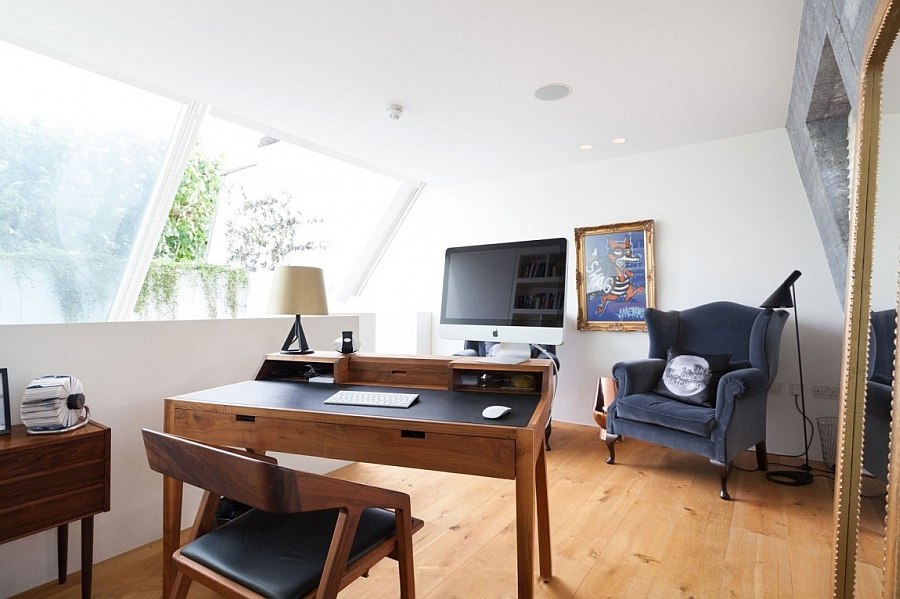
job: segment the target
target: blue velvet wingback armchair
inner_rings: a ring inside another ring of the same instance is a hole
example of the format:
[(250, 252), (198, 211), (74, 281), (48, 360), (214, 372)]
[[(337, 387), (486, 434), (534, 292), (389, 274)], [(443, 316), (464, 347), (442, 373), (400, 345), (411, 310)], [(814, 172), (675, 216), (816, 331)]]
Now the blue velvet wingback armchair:
[(781, 334), (788, 316), (784, 310), (763, 309), (722, 301), (679, 311), (647, 310), (645, 319), (649, 335), (649, 359), (615, 363), (613, 373), (618, 385), (617, 395), (607, 414), (608, 464), (615, 463), (615, 443), (620, 436), (632, 437), (705, 456), (720, 469), (722, 499), (730, 499), (727, 483), (736, 453), (755, 446), (758, 466), (764, 471), (768, 467), (765, 444), (768, 390), (777, 373)]
[(886, 482), (887, 476), (889, 441), (891, 425), (891, 408), (896, 336), (896, 309), (872, 312), (870, 319), (869, 344), (869, 365), (867, 374), (863, 454), (863, 466), (872, 475)]

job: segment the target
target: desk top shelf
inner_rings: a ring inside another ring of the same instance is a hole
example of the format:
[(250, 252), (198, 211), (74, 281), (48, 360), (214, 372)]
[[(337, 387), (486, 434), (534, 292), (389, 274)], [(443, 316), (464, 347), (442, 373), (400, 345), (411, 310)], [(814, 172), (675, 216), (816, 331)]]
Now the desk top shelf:
[(551, 361), (543, 359), (533, 359), (514, 365), (489, 363), (473, 357), (437, 356), (389, 356), (369, 354), (345, 354), (329, 351), (318, 351), (310, 354), (288, 354), (272, 353), (265, 356), (256, 374), (255, 380), (279, 380), (306, 382), (313, 378), (332, 377), (335, 384), (352, 384), (376, 386), (404, 386), (461, 391), (519, 393), (546, 392), (552, 379)]

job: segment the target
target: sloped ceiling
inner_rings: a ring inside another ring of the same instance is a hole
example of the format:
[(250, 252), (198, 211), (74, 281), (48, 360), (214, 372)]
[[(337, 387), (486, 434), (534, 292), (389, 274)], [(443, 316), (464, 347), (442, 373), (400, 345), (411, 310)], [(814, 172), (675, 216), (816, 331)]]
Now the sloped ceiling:
[[(406, 0), (330, 1), (116, 0), (29, 0), (0, 6), (0, 38), (108, 74), (183, 97), (196, 98), (262, 126), (274, 135), (315, 146), (408, 178), (435, 184), (449, 184), (668, 148), (783, 127), (787, 113), (802, 5), (801, 0), (756, 0), (749, 2), (710, 0), (623, 2), (619, 0), (578, 0), (560, 3), (531, 0)], [(535, 100), (534, 91), (547, 83), (566, 83), (574, 89), (569, 97), (552, 103)], [(388, 121), (384, 108), (394, 102), (406, 108), (400, 121)], [(611, 144), (616, 137), (628, 138), (626, 144)]]

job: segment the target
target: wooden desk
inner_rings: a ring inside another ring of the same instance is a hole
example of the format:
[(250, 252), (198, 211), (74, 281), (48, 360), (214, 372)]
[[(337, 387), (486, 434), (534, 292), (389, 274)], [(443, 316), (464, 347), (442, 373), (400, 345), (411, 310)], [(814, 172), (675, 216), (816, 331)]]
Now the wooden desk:
[[(552, 577), (546, 468), (542, 434), (549, 419), (553, 385), (550, 361), (531, 360), (516, 366), (479, 363), (476, 359), (358, 355), (346, 356), (328, 351), (303, 356), (267, 355), (255, 380), (165, 399), (165, 431), (201, 441), (262, 451), (272, 451), (478, 475), (515, 480), (516, 496), (518, 597), (533, 598), (536, 513), (540, 577), (546, 581)], [(371, 408), (322, 405), (322, 400), (344, 384), (418, 391), (420, 399), (409, 408)], [(175, 576), (171, 556), (179, 544), (183, 488), (177, 480), (164, 480), (164, 589), (170, 589)], [(484, 407), (501, 403), (513, 407), (512, 414), (494, 422), (480, 416)], [(334, 376), (335, 385), (304, 382), (311, 371)], [(514, 383), (531, 387), (512, 387), (512, 375), (526, 375)], [(491, 379), (489, 388), (481, 385), (485, 373)]]
[(110, 510), (110, 429), (96, 422), (92, 422), (79, 429), (66, 433), (43, 435), (28, 435), (23, 425), (14, 426), (10, 435), (0, 436), (0, 543), (6, 542), (56, 527), (58, 547), (58, 584), (65, 584), (67, 576), (68, 523), (81, 519), (81, 548), (82, 598), (91, 597), (93, 550), (93, 515)]

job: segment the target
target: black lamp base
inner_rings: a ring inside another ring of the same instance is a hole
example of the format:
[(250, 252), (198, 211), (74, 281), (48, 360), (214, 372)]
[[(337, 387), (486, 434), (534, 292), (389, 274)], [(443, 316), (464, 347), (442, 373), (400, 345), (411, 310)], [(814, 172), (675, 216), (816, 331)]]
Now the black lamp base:
[[(282, 346), (280, 353), (290, 355), (302, 355), (314, 353), (309, 347), (301, 323), (301, 319), (300, 315), (295, 315), (295, 321), (290, 330)], [(298, 346), (296, 349), (290, 347), (296, 342)]]
[(813, 483), (813, 475), (807, 470), (792, 470), (790, 471), (772, 471), (766, 472), (766, 476), (769, 480), (778, 484), (793, 486), (801, 486)]

